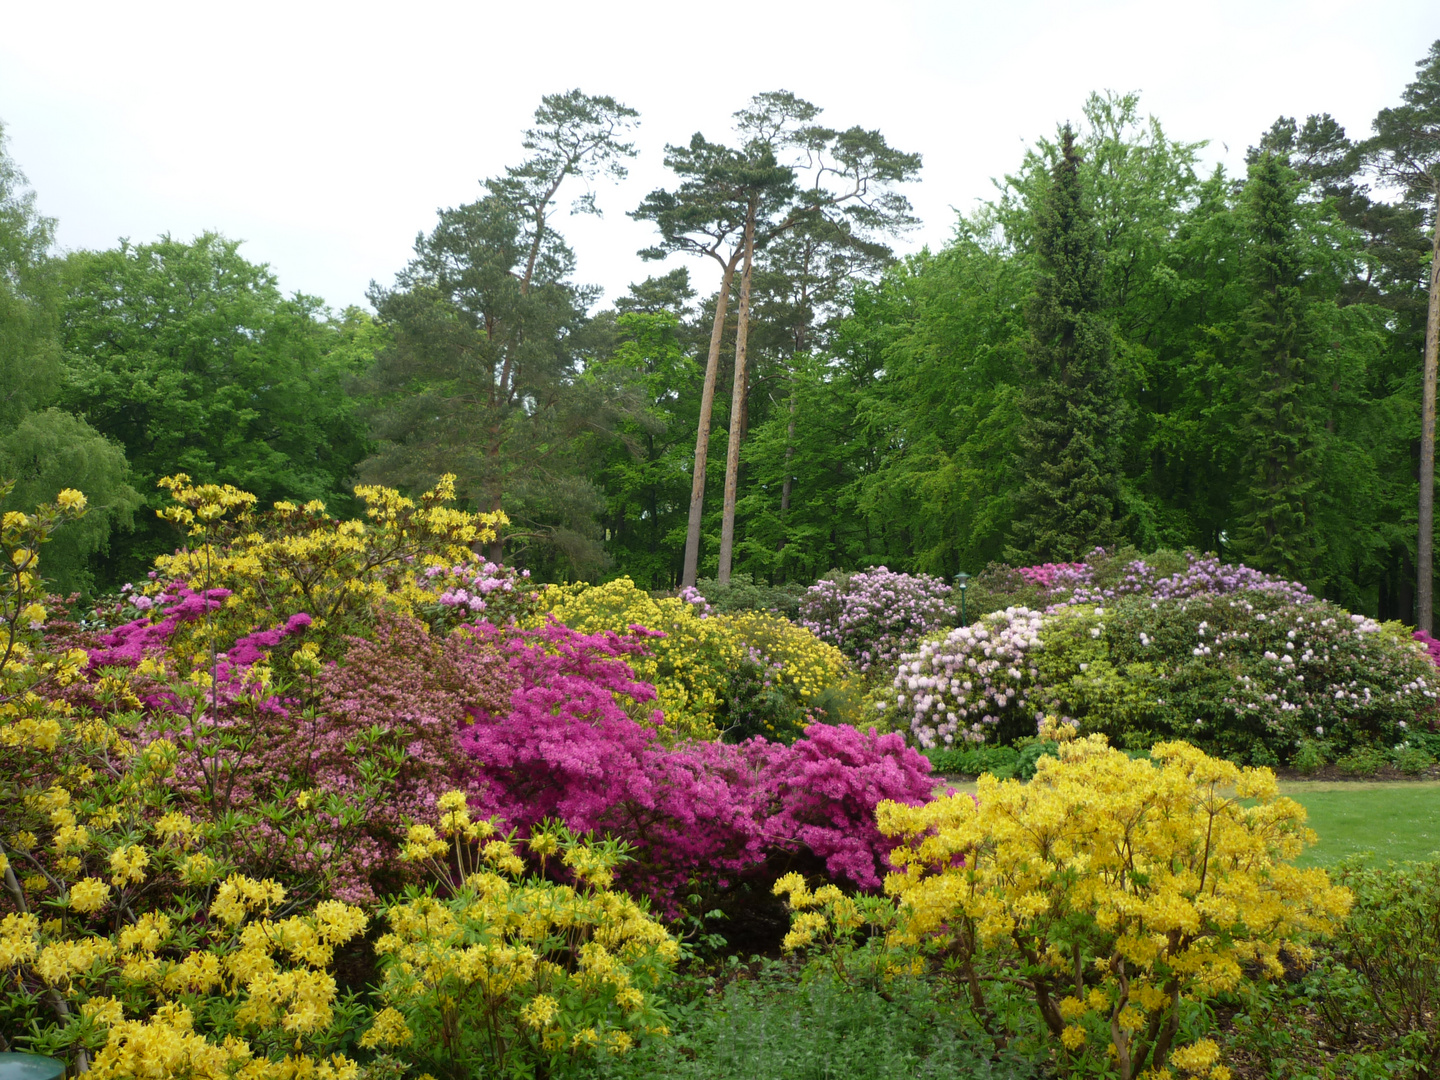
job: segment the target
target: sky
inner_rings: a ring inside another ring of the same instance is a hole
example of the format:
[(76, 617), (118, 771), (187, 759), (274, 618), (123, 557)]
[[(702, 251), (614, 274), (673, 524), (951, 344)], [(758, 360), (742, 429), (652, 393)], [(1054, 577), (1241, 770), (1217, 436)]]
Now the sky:
[[(643, 263), (635, 252), (654, 241), (652, 227), (625, 216), (649, 190), (670, 184), (662, 149), (699, 131), (718, 141), (730, 135), (730, 116), (757, 92), (785, 88), (821, 106), (830, 126), (880, 129), (892, 146), (924, 155), (923, 179), (906, 191), (924, 223), (899, 249), (944, 245), (956, 217), (993, 193), (992, 179), (1016, 168), (1027, 145), (1079, 116), (1091, 90), (1135, 91), (1172, 138), (1210, 142), (1203, 160), (1243, 168), (1243, 153), (1278, 116), (1330, 112), (1355, 136), (1365, 135), (1377, 110), (1395, 102), (1440, 29), (1437, 0), (1228, 0), (1213, 3), (875, 0), (716, 5), (642, 2), (319, 2), (254, 0), (243, 4), (0, 0), (0, 122), (45, 214), (55, 217), (62, 249), (97, 248), (212, 230), (244, 241), (243, 255), (269, 264), (284, 290), (318, 296), (335, 309), (361, 303), (372, 279), (388, 285), (440, 208), (476, 199), (480, 180), (522, 159), (521, 135), (542, 95), (574, 88), (613, 96), (641, 112), (637, 158), (626, 181), (595, 188), (602, 215), (558, 222), (578, 257), (577, 281), (602, 285), (608, 299), (669, 266)], [(696, 287), (711, 292), (719, 269), (691, 262)]]

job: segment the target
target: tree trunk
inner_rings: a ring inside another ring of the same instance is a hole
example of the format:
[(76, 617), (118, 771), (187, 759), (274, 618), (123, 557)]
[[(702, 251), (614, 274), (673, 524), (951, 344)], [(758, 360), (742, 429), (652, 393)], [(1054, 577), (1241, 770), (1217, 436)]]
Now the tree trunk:
[(741, 253), (737, 251), (723, 266), (722, 279), (717, 301), (701, 398), (685, 551), (681, 582), (682, 587), (694, 586), (697, 577), (710, 428), (721, 343), (733, 276)]
[[(1432, 245), (1432, 261), (1429, 280), (1428, 307), (1423, 370), (1422, 413), (1418, 518), (1416, 627), (1428, 633), (1433, 631), (1433, 530), (1435, 467), (1435, 440), (1437, 369), (1440, 365), (1440, 220), (1436, 221)], [(1436, 192), (1437, 210), (1440, 210), (1440, 192)]]
[(730, 581), (734, 535), (734, 522), (738, 485), (739, 452), (743, 434), (743, 416), (747, 386), (746, 377), (746, 358), (755, 225), (756, 201), (752, 195), (747, 221), (744, 243), (744, 263), (738, 313), (735, 361), (723, 506), (722, 527), (717, 580), (722, 586)]
[[(783, 530), (790, 505), (792, 488), (792, 464), (796, 424), (795, 380), (792, 372), (791, 378), (790, 397), (788, 406), (789, 414), (787, 428), (787, 437), (785, 453), (780, 510), (781, 524)], [(782, 552), (786, 544), (786, 536), (782, 533), (777, 550)]]

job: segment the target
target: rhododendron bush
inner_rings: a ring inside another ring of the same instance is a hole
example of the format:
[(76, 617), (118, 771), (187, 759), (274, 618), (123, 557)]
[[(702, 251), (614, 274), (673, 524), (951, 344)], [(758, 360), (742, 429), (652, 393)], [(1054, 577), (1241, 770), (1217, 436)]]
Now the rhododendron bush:
[(836, 575), (818, 582), (807, 590), (800, 604), (800, 623), (823, 640), (839, 648), (864, 673), (888, 667), (927, 634), (955, 620), (950, 586), (936, 577), (893, 572), (882, 566), (872, 570)]
[(1383, 625), (1309, 596), (1303, 588), (1253, 571), (1191, 556), (1184, 570), (1160, 574), (1133, 560), (1098, 584), (1089, 564), (1029, 568), (1054, 599), (1046, 608), (1010, 607), (928, 640), (901, 658), (888, 692), (877, 696), (874, 708), (883, 722), (906, 728), (923, 747), (1006, 742), (1056, 726), (1099, 732), (1142, 750), (1159, 739), (1182, 738), (1217, 754), (1265, 764), (1287, 762), (1305, 740), (1324, 739), (1336, 754), (1358, 745), (1394, 746), (1415, 724), (1428, 725), (1435, 713), (1438, 678), (1423, 649), (1398, 625)]

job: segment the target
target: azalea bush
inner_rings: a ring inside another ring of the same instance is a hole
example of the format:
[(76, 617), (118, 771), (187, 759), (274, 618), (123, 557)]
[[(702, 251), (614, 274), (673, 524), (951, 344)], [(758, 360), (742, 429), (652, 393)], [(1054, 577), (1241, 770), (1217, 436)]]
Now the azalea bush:
[(713, 742), (668, 743), (661, 737), (662, 717), (637, 720), (633, 713), (657, 705), (655, 689), (637, 679), (631, 665), (653, 639), (644, 635), (584, 634), (556, 624), (513, 635), (481, 624), (469, 629), (477, 642), (502, 649), (518, 682), (503, 709), (477, 709), (459, 736), (474, 784), (484, 789), (476, 804), (526, 832), (553, 818), (578, 832), (608, 833), (631, 844), (631, 860), (620, 870), (620, 882), (672, 912), (693, 891), (711, 895), (770, 872), (774, 860), (801, 854), (822, 861), (829, 871), (861, 887), (878, 887), (887, 843), (874, 828), (873, 809), (881, 800), (920, 801), (930, 792), (929, 764), (895, 735), (879, 736), (842, 725), (814, 724), (791, 746), (755, 738), (736, 745)]
[(881, 829), (904, 843), (889, 856), (896, 868), (885, 884), (894, 905), (856, 901), (827, 886), (813, 890), (799, 877), (777, 882), (794, 914), (787, 949), (855, 950), (857, 936), (885, 934), (885, 951), (866, 957), (878, 974), (936, 966), (955, 977), (970, 1012), (1002, 1049), (1013, 1039), (1014, 1022), (998, 1007), (1011, 983), (1024, 987), (1063, 1075), (1097, 1075), (1112, 1069), (1122, 1080), (1166, 1074), (1229, 1080), (1217, 1044), (1203, 1032), (1205, 1004), (1256, 977), (1281, 977), (1286, 953), (1303, 962), (1312, 957), (1311, 938), (1338, 930), (1351, 906), (1351, 895), (1318, 869), (1300, 870), (1292, 862), (1312, 839), (1301, 806), (1280, 796), (1270, 770), (1239, 768), (1180, 742), (1156, 746), (1149, 760), (1131, 758), (1094, 737), (1063, 744), (1058, 758), (1042, 758), (1030, 784), (981, 777), (978, 796), (950, 794), (919, 807), (884, 804), (878, 809)]
[[(493, 821), (472, 820), (463, 791), (442, 795), (432, 822), (412, 825), (405, 857), (427, 869), (432, 888), (391, 901), (383, 914), (389, 930), (375, 942), (382, 969), (381, 1008), (361, 1045), (402, 1054), (410, 1065), (445, 1076), (547, 1076), (568, 1062), (596, 1055), (624, 1055), (645, 1038), (670, 1034), (656, 994), (680, 954), (679, 942), (635, 900), (612, 889), (615, 867), (625, 856), (616, 842), (585, 842), (559, 826), (535, 831), (525, 842), (499, 834)], [(559, 883), (544, 874), (551, 863), (570, 883)], [(538, 871), (527, 875), (525, 853)]]
[(886, 669), (931, 632), (956, 620), (950, 586), (937, 577), (893, 572), (882, 566), (868, 571), (832, 575), (810, 587), (800, 602), (799, 623), (823, 640), (839, 648), (862, 673)]
[(812, 632), (779, 615), (750, 611), (716, 617), (722, 626), (734, 635), (744, 647), (739, 666), (731, 673), (723, 709), (724, 739), (737, 743), (756, 735), (774, 741), (793, 742), (811, 722), (845, 723), (857, 719), (860, 691), (847, 660), (838, 649), (816, 637)]
[(90, 673), (84, 653), (54, 651), (43, 635), (46, 613), (37, 610), (39, 551), (57, 524), (84, 511), (84, 497), (65, 491), (55, 507), (6, 515), (0, 537), (10, 575), (0, 602), (9, 641), (0, 657), (0, 742), (7, 766), (0, 773), (0, 881), (0, 976), (8, 989), (0, 1004), (6, 1033), (27, 1032), (29, 1048), (63, 1057), (99, 1076), (167, 1075), (289, 1077), (301, 1070), (318, 1077), (353, 1077), (357, 1067), (338, 1052), (354, 1008), (339, 999), (328, 967), (335, 950), (365, 929), (365, 913), (332, 899), (298, 908), (282, 883), (235, 874), (230, 856), (239, 834), (261, 829), (262, 814), (233, 814), (214, 822), (199, 821), (170, 805), (178, 747), (162, 737), (137, 746), (122, 726), (142, 704), (122, 676)]
[(681, 737), (712, 738), (717, 734), (716, 715), (725, 700), (730, 673), (740, 664), (744, 651), (741, 643), (719, 622), (707, 617), (702, 606), (679, 598), (654, 599), (625, 577), (601, 585), (577, 584), (547, 587), (540, 596), (540, 612), (582, 633), (608, 632), (625, 633), (634, 625), (665, 635), (656, 638), (648, 656), (635, 658), (635, 675), (655, 688), (658, 706), (665, 718), (669, 732)]
[(851, 666), (838, 649), (780, 615), (744, 609), (721, 615), (696, 588), (674, 597), (653, 598), (624, 577), (601, 585), (576, 584), (547, 587), (540, 597), (540, 613), (530, 619), (532, 627), (548, 616), (582, 632), (628, 633), (635, 626), (655, 633), (647, 654), (630, 658), (637, 676), (655, 687), (666, 739), (722, 737), (736, 743), (754, 736), (792, 742), (812, 721), (852, 721), (858, 711), (858, 691), (851, 680)]

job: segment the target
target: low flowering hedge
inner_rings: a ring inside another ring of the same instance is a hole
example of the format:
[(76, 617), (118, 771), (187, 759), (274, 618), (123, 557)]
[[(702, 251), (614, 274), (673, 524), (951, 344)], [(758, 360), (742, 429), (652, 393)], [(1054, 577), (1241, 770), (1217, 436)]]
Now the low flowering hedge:
[(1046, 613), (1023, 607), (987, 614), (975, 625), (934, 637), (904, 656), (877, 711), (894, 725), (903, 720), (917, 744), (925, 747), (1013, 741), (1053, 724), (1106, 734), (1124, 744), (1144, 748), (1156, 740), (1180, 737), (1217, 754), (1262, 764), (1286, 763), (1306, 740), (1324, 739), (1337, 755), (1357, 746), (1393, 747), (1416, 725), (1427, 727), (1435, 716), (1439, 677), (1423, 648), (1402, 628), (1377, 622), (1264, 581), (1247, 588), (1245, 575), (1224, 575), (1218, 589), (1177, 588), (1174, 595), (1125, 595), (1102, 606), (1083, 600), (1053, 605)]

